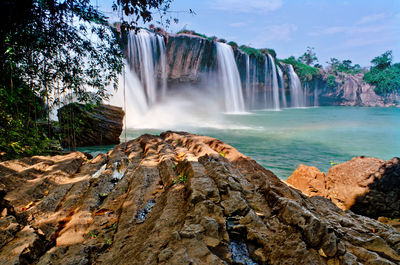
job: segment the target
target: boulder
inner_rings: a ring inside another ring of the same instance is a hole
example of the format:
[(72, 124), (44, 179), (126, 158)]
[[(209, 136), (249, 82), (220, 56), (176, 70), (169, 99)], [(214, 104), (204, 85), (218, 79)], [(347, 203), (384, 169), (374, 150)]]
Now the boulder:
[(5, 198), (21, 219), (14, 219), (6, 213), (0, 220), (4, 227), (12, 225), (12, 231), (0, 250), (0, 264), (211, 264), (400, 264), (400, 234), (392, 227), (372, 219), (349, 212), (344, 212), (327, 199), (320, 196), (308, 197), (297, 190), (288, 186), (267, 170), (232, 147), (214, 138), (179, 132), (165, 132), (159, 136), (145, 135), (126, 143), (118, 145), (110, 152), (88, 160), (78, 151), (64, 156), (36, 157), (0, 163), (0, 183), (4, 185), (6, 191)]
[(381, 216), (392, 218), (400, 218), (400, 169), (399, 158), (395, 158), (385, 161), (377, 158), (365, 157), (355, 157), (349, 161), (332, 167), (328, 172), (326, 176), (315, 168), (306, 167), (301, 164), (287, 181), (287, 182), (300, 190), (309, 196), (318, 195), (328, 198), (340, 208), (344, 210), (350, 210), (358, 214), (367, 216), (375, 219)]
[(305, 194), (308, 196), (314, 196), (318, 195), (321, 196), (325, 196), (326, 192), (325, 179), (326, 178), (325, 173), (321, 172), (318, 168), (312, 166), (308, 166), (301, 164), (298, 167), (287, 180), (286, 182), (296, 188), (301, 190)]
[(120, 141), (119, 137), (122, 132), (124, 112), (120, 107), (102, 104), (98, 105), (89, 104), (85, 105), (77, 103), (72, 103), (62, 107), (58, 111), (58, 116), (62, 138), (61, 141), (63, 147), (91, 146), (102, 145), (107, 145), (118, 144)]

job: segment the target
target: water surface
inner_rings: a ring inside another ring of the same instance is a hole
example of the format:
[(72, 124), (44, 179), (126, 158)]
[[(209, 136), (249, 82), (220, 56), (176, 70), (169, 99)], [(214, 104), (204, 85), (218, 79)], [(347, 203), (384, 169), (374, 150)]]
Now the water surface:
[[(182, 130), (197, 134), (208, 135), (219, 139), (233, 146), (246, 155), (254, 159), (263, 166), (269, 169), (282, 179), (287, 179), (299, 164), (312, 165), (325, 172), (331, 167), (331, 163), (343, 162), (360, 155), (378, 157), (384, 159), (389, 159), (395, 156), (400, 156), (400, 109), (396, 108), (331, 107), (287, 109), (279, 111), (262, 110), (250, 112), (245, 115), (233, 115), (225, 114), (218, 117), (202, 117), (205, 123), (175, 124), (169, 128), (145, 129), (127, 129), (127, 139), (133, 139), (145, 133), (158, 134), (168, 129), (177, 130)], [(124, 133), (120, 139), (124, 141)], [(109, 146), (102, 150), (110, 150)]]

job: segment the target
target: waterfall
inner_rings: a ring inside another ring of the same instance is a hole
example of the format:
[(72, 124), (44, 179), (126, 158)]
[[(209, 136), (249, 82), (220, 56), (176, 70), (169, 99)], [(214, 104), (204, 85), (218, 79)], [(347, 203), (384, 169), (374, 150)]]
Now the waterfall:
[(162, 36), (157, 35), (158, 44), (159, 50), (159, 56), (160, 60), (159, 62), (161, 73), (161, 99), (164, 99), (166, 95), (167, 89), (167, 81), (166, 62), (166, 49), (164, 40)]
[(245, 93), (246, 97), (245, 100), (247, 109), (250, 109), (251, 107), (251, 100), (252, 94), (250, 82), (250, 59), (249, 55), (246, 54), (246, 71), (245, 88)]
[(257, 70), (258, 72), (256, 61), (254, 60), (252, 60), (250, 65), (251, 67), (252, 73), (251, 77), (252, 76), (251, 95), (251, 104), (252, 108), (256, 108), (256, 104), (258, 96), (258, 85), (257, 83), (258, 79)]
[(270, 54), (267, 54), (270, 64), (272, 71), (272, 84), (273, 102), (273, 106), (275, 110), (279, 110), (280, 109), (279, 96), (278, 77), (277, 79), (276, 66), (274, 60)]
[(290, 94), (291, 106), (294, 107), (305, 107), (305, 94), (304, 92), (300, 81), (299, 78), (294, 70), (293, 66), (289, 64), (288, 66), (289, 82)]
[[(127, 117), (129, 118), (126, 125), (130, 127), (135, 118), (144, 115), (149, 110), (149, 106), (147, 103), (146, 97), (143, 86), (138, 77), (134, 71), (130, 71), (129, 67), (125, 67), (125, 71), (124, 75), (120, 77), (119, 87), (110, 100), (110, 104), (113, 105), (122, 107), (126, 106), (125, 112)], [(125, 104), (124, 99), (125, 99), (127, 104)], [(125, 65), (128, 65), (127, 61)]]
[(216, 42), (217, 52), (218, 72), (222, 87), (224, 92), (225, 98), (225, 110), (228, 112), (244, 112), (244, 103), (241, 85), (241, 82), (238, 69), (231, 46), (224, 43)]
[(285, 86), (283, 77), (283, 73), (280, 67), (278, 66), (277, 65), (278, 72), (278, 76), (279, 86), (281, 93), (281, 95), (282, 107), (285, 108), (287, 107), (287, 103), (285, 91)]
[(314, 82), (314, 107), (319, 106), (318, 91), (318, 87), (317, 82)]
[[(161, 36), (151, 33), (146, 30), (141, 30), (137, 33), (131, 32), (130, 34), (128, 44), (128, 58), (130, 66), (134, 69), (139, 76), (144, 88), (147, 102), (150, 107), (155, 104), (157, 100), (157, 94), (161, 95), (161, 99), (165, 94), (167, 89), (166, 84), (166, 57), (164, 40)], [(158, 71), (160, 71), (161, 81), (161, 94), (157, 93), (158, 77)]]

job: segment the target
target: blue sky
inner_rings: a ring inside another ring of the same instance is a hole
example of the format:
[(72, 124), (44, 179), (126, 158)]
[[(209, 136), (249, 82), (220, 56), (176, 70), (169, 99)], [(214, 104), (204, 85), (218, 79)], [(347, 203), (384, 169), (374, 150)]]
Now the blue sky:
[[(179, 23), (171, 25), (168, 31), (175, 32), (185, 28), (210, 36), (214, 35), (228, 40), (258, 48), (272, 48), (276, 50), (278, 58), (286, 58), (292, 55), (298, 57), (306, 50), (307, 46), (314, 47), (320, 63), (325, 65), (329, 58), (348, 59), (363, 66), (369, 66), (371, 59), (387, 50), (393, 50), (394, 62), (400, 62), (400, 0), (258, 0), (205, 0), (201, 1), (183, 0), (174, 0), (170, 10), (179, 12), (171, 14), (179, 19)], [(111, 11), (112, 0), (97, 0), (101, 9)], [(189, 14), (188, 9), (194, 10), (196, 15)]]

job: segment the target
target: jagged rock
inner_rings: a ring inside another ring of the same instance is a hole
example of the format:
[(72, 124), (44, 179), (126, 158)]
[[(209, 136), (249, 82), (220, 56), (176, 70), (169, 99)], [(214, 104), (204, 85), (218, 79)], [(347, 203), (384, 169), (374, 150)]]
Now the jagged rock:
[[(358, 264), (400, 264), (400, 235), (393, 227), (350, 212), (344, 212), (327, 199), (319, 196), (309, 197), (283, 183), (276, 176), (230, 146), (214, 138), (167, 131), (159, 136), (144, 135), (130, 142), (116, 146), (113, 151), (88, 161), (80, 152), (54, 157), (37, 157), (0, 163), (1, 182), (6, 186), (7, 192), (5, 197), (15, 209), (16, 215), (24, 216), (25, 224), (21, 223), (11, 241), (6, 243), (0, 250), (0, 260), (5, 260), (22, 237), (27, 239), (22, 248), (27, 250), (13, 252), (15, 263), (24, 261), (36, 264)], [(40, 241), (44, 247), (35, 252), (30, 248)]]
[(324, 196), (326, 195), (325, 178), (326, 178), (325, 173), (321, 172), (318, 168), (310, 166), (306, 166), (301, 163), (298, 167), (287, 180), (286, 182), (294, 187), (299, 189), (308, 196), (317, 196), (315, 195)]
[(382, 216), (393, 218), (400, 218), (400, 169), (399, 158), (395, 158), (385, 161), (380, 159), (367, 157), (356, 157), (351, 160), (341, 164), (332, 167), (326, 175), (317, 169), (300, 165), (287, 181), (288, 183), (301, 190), (308, 196), (320, 195), (330, 199), (339, 207), (344, 210), (351, 210), (355, 213), (375, 218)]
[[(363, 80), (364, 73), (353, 74), (343, 73), (334, 73), (322, 71), (322, 80), (315, 80), (318, 87), (323, 87), (322, 91), (320, 91), (319, 101), (321, 105), (333, 105), (356, 106), (381, 107), (386, 107), (399, 106), (400, 98), (400, 94), (396, 93), (390, 93), (386, 95), (379, 95), (375, 93), (374, 88)], [(328, 87), (326, 81), (328, 76), (333, 75), (335, 76), (336, 87)]]
[(166, 48), (168, 81), (170, 85), (177, 85), (181, 83), (199, 83), (202, 75), (214, 67), (215, 59), (214, 43), (208, 39), (194, 35), (182, 34), (175, 35), (169, 33)]
[(61, 134), (63, 135), (61, 142), (64, 147), (77, 146), (86, 146), (105, 145), (118, 144), (120, 141), (119, 137), (122, 132), (124, 112), (121, 108), (109, 105), (85, 105), (77, 103), (72, 103), (61, 107), (58, 111), (58, 117), (60, 125)]

